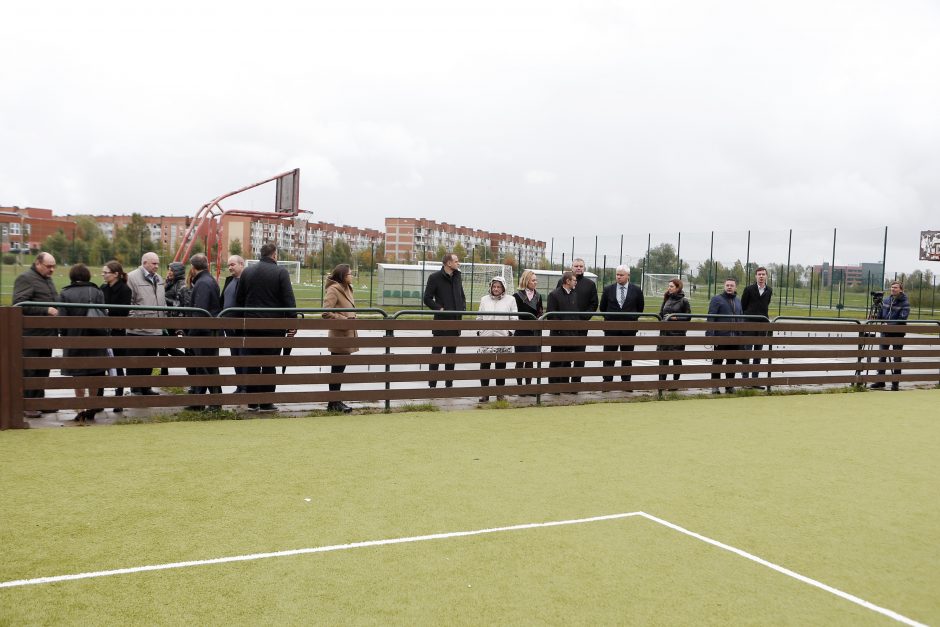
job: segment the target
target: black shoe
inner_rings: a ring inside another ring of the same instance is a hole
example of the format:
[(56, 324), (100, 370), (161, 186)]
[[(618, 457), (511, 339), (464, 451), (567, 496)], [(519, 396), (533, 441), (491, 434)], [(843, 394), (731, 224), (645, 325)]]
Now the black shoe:
[(871, 389), (881, 389), (886, 387), (886, 386), (885, 382), (875, 382), (877, 383), (870, 384), (869, 387)]
[(270, 403), (266, 403), (258, 405), (258, 411), (270, 412), (277, 411), (278, 407), (274, 404)]
[(134, 395), (159, 395), (159, 393), (150, 388), (140, 388), (133, 392)]
[(436, 388), (437, 382), (435, 381), (428, 381), (428, 384), (429, 388)]
[(736, 390), (732, 387), (726, 387), (725, 389), (725, 393), (728, 394), (733, 394), (735, 391)]
[(24, 417), (28, 419), (37, 419), (41, 417), (41, 412), (34, 410), (29, 410), (24, 412)]
[(720, 389), (716, 388), (714, 389), (713, 389), (711, 393), (714, 395), (720, 395), (721, 393)]
[(339, 402), (338, 404), (342, 412), (347, 414), (352, 412), (352, 408), (347, 405), (343, 402)]
[(445, 383), (445, 387), (448, 388), (452, 388), (453, 386), (453, 381), (449, 380), (448, 379)]
[(116, 413), (121, 413), (124, 411), (123, 408), (113, 408), (113, 410), (112, 411)]
[(899, 384), (897, 383), (893, 383), (891, 386), (891, 391), (899, 391)]
[(193, 406), (188, 406), (184, 407), (185, 410), (190, 411), (202, 411), (206, 408), (205, 407), (201, 405), (191, 405)]
[(256, 404), (249, 404), (248, 407), (248, 411), (258, 411), (258, 407), (260, 407)]

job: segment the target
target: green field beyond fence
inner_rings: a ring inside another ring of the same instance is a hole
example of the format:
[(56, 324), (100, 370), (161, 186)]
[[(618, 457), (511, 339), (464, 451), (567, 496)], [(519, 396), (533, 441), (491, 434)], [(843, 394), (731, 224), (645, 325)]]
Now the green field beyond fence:
[[(940, 390), (901, 393), (730, 398), (567, 407), (141, 425), (94, 429), (43, 429), (0, 433), (0, 472), (5, 480), (0, 509), (0, 624), (453, 624), (872, 625), (940, 623), (940, 424), (936, 419)], [(38, 580), (82, 573), (96, 575), (70, 580)]]

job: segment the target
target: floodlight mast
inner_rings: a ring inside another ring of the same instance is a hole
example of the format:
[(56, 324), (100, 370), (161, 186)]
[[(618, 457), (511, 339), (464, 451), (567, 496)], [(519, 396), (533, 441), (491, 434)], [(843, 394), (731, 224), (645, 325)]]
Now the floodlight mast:
[[(188, 259), (198, 234), (204, 233), (206, 253), (210, 254), (212, 242), (218, 244), (221, 236), (223, 219), (228, 216), (269, 217), (281, 218), (294, 217), (299, 213), (299, 169), (294, 169), (219, 196), (201, 206), (187, 229), (174, 257), (174, 261), (181, 262)], [(278, 181), (274, 212), (251, 211), (240, 209), (227, 210), (222, 208), (221, 201), (273, 181)], [(222, 272), (224, 250), (217, 245), (216, 278)], [(282, 203), (283, 198), (287, 198), (288, 210), (284, 211)], [(282, 190), (282, 184), (290, 188)]]

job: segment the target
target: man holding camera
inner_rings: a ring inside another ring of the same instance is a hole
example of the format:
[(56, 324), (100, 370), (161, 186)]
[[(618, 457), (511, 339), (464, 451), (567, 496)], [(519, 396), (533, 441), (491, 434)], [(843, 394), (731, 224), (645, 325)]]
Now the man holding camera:
[[(883, 299), (880, 312), (877, 319), (886, 321), (886, 325), (904, 325), (910, 314), (910, 304), (907, 296), (903, 291), (901, 282), (895, 281), (890, 284), (890, 295)], [(897, 352), (892, 359), (896, 364), (901, 361), (900, 352), (903, 348), (903, 344), (880, 345), (881, 351), (890, 349)], [(881, 338), (891, 338), (904, 337), (905, 332), (881, 332)], [(870, 384), (870, 389), (882, 389), (886, 387), (885, 381)], [(892, 381), (890, 390), (899, 391), (899, 381)], [(879, 358), (879, 362), (886, 363), (889, 359), (885, 356)], [(897, 368), (892, 371), (894, 375), (901, 375), (901, 370)], [(886, 370), (879, 370), (878, 375), (884, 375)]]

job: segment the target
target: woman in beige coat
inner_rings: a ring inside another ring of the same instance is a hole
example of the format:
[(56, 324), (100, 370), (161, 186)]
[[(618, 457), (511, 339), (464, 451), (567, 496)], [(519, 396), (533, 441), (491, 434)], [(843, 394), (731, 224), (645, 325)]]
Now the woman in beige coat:
[[(327, 280), (327, 285), (323, 304), (323, 308), (354, 309), (355, 305), (353, 287), (353, 276), (349, 265), (341, 264), (336, 266)], [(329, 311), (322, 314), (325, 319), (352, 319), (356, 318), (355, 312)], [(357, 337), (356, 329), (341, 330), (332, 328), (329, 332), (329, 338), (352, 338)], [(328, 411), (335, 411), (349, 413), (353, 410), (342, 401), (330, 401), (327, 407)], [(331, 355), (347, 355), (358, 351), (358, 347), (353, 346), (331, 347)], [(331, 374), (343, 373), (346, 366), (334, 364), (331, 368)], [(341, 383), (329, 383), (329, 391), (340, 391)]]

